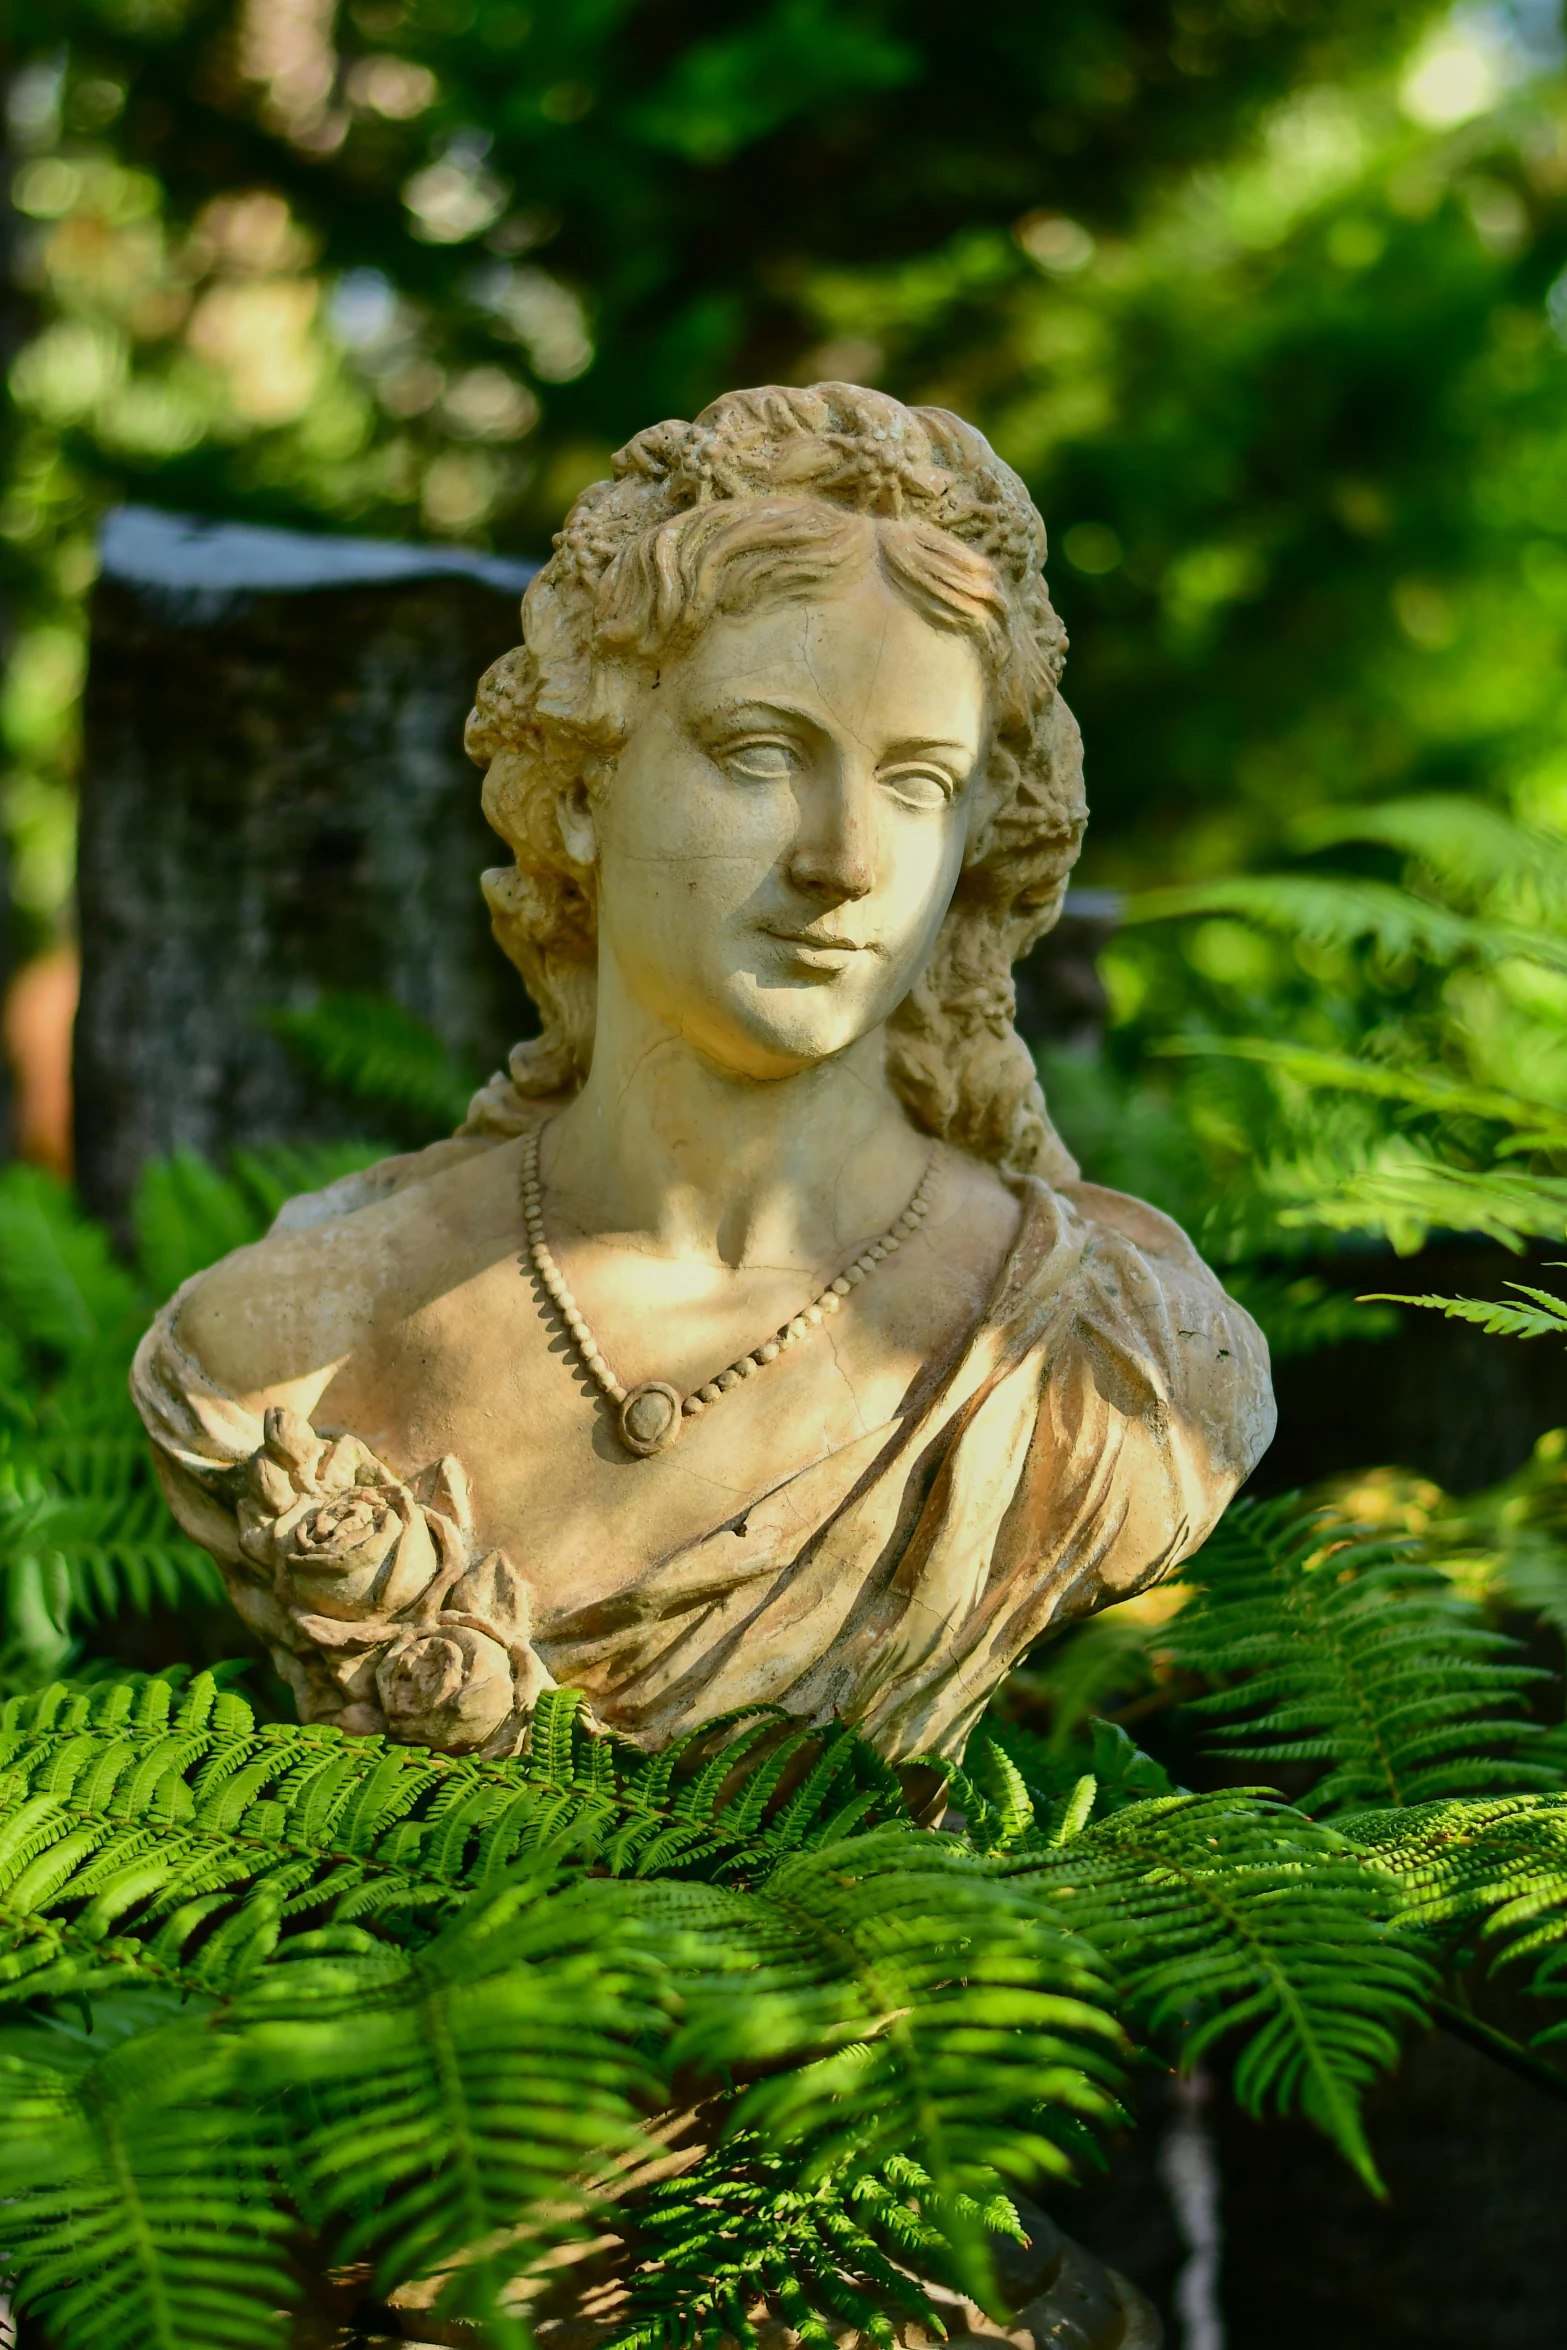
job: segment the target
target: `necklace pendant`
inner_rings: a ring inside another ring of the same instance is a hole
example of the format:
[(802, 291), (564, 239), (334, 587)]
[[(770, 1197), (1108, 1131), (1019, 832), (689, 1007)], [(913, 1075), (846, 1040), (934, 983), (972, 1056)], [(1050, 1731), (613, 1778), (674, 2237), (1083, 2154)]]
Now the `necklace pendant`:
[(666, 1383), (651, 1380), (634, 1387), (619, 1406), (619, 1435), (626, 1448), (639, 1457), (650, 1457), (670, 1448), (678, 1439), (683, 1426), (682, 1397), (678, 1391)]
[[(521, 1198), (530, 1267), (576, 1344), (580, 1361), (607, 1401), (618, 1405), (618, 1432), (624, 1448), (635, 1457), (650, 1458), (672, 1447), (682, 1432), (688, 1400), (665, 1381), (645, 1381), (623, 1393), (550, 1251), (545, 1234), (539, 1155), (540, 1128), (535, 1127), (524, 1137), (520, 1169)], [(693, 1415), (761, 1368), (822, 1323), (878, 1265), (918, 1232), (931, 1204), (928, 1197), (938, 1154), (933, 1146), (919, 1184), (907, 1208), (891, 1227), (769, 1340), (749, 1355), (740, 1357), (688, 1399)]]

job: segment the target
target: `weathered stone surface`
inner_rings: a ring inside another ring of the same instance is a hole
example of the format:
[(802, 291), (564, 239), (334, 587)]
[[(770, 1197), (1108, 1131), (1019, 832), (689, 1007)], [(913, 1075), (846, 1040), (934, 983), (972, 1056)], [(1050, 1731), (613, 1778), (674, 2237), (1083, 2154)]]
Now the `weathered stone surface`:
[(460, 739), (476, 675), (515, 639), (517, 597), (532, 567), (439, 550), (132, 517), (111, 527), (93, 610), (80, 854), (83, 981), (75, 1050), (77, 1167), (88, 1206), (118, 1219), (145, 1158), (185, 1145), (215, 1156), (233, 1144), (369, 1131), (376, 1120), (329, 1101), (263, 1023), (273, 1007), (307, 1005), (323, 989), (386, 993), (430, 1023), (463, 1061), (485, 1074), (535, 1022), (519, 981), (492, 944), (478, 874), (499, 859)]

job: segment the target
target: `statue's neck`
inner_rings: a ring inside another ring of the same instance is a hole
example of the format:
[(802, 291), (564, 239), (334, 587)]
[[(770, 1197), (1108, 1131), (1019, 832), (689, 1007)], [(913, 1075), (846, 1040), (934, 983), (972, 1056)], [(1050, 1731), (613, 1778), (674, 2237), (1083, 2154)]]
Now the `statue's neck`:
[(814, 1267), (840, 1254), (846, 1245), (886, 1225), (914, 1191), (932, 1147), (913, 1127), (886, 1079), (885, 1031), (877, 1027), (840, 1054), (791, 1075), (757, 1079), (722, 1069), (649, 1016), (617, 1017), (602, 997), (592, 1067), (585, 1086), (544, 1137), (543, 1174), (555, 1218), (582, 1235), (621, 1237), (658, 1255), (733, 1266)]

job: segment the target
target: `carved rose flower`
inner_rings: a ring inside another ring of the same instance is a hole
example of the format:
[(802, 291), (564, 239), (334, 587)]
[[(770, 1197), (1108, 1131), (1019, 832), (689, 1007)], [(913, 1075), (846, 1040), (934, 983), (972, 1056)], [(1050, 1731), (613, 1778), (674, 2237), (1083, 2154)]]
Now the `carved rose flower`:
[(245, 1589), (304, 1718), (448, 1752), (501, 1751), (507, 1729), (514, 1751), (539, 1692), (554, 1683), (532, 1644), (530, 1587), (499, 1550), (480, 1555), (463, 1470), (451, 1455), (402, 1480), (353, 1435), (322, 1437), (297, 1413), (276, 1406), (265, 1415), (264, 1442), (245, 1465), (238, 1505), (241, 1550), (248, 1565)]
[(389, 1614), (416, 1596), (434, 1576), (439, 1561), (422, 1509), (405, 1487), (362, 1484), (323, 1499), (307, 1498), (277, 1521), (273, 1534), (274, 1549), (300, 1601), (317, 1612), (348, 1618), (369, 1605)]
[(382, 1656), (376, 1669), (376, 1683), (389, 1737), (396, 1741), (423, 1744), (445, 1752), (469, 1752), (483, 1745), (505, 1722), (514, 1704), (513, 1666), (505, 1648), (490, 1636), (462, 1623), (441, 1622), (403, 1632)]
[(353, 1437), (323, 1440), (296, 1414), (274, 1409), (266, 1415), (266, 1443), (252, 1460), (240, 1509), (242, 1548), (255, 1563), (271, 1567), (284, 1603), (343, 1621), (394, 1613), (416, 1599), (434, 1579), (441, 1562), (426, 1514), (414, 1493)]

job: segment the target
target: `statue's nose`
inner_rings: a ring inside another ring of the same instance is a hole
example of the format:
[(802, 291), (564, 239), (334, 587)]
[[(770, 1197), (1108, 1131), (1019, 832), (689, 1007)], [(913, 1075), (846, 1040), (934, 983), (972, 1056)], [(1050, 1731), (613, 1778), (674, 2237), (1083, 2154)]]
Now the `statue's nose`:
[(840, 903), (867, 897), (876, 883), (875, 820), (868, 794), (846, 779), (835, 787), (825, 787), (809, 795), (800, 832), (788, 863), (789, 879), (804, 894)]

